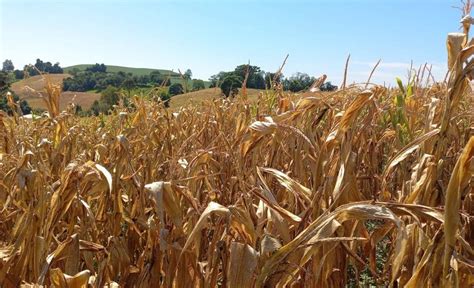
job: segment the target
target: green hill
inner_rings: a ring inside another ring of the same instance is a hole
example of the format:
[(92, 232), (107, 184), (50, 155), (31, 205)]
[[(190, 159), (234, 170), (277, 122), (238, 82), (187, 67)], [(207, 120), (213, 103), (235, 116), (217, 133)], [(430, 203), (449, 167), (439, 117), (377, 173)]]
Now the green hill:
[[(170, 76), (170, 81), (172, 84), (177, 83), (183, 84), (183, 81), (179, 73), (169, 70), (165, 69), (143, 68), (126, 67), (122, 66), (111, 65), (107, 65), (107, 72), (118, 73), (116, 72), (122, 71), (126, 73), (131, 73), (138, 76), (150, 74), (152, 71), (159, 71), (163, 75)], [(70, 66), (63, 68), (64, 73), (70, 73), (73, 69), (77, 68), (81, 71), (83, 71), (88, 67), (95, 65), (93, 64), (80, 64), (76, 65)], [(210, 86), (210, 81), (204, 81), (206, 88)], [(188, 87), (192, 87), (192, 81), (188, 81)]]
[[(169, 75), (173, 78), (175, 77), (179, 77), (179, 73), (174, 72), (170, 70), (163, 69), (145, 68), (137, 68), (120, 66), (110, 65), (106, 65), (107, 67), (107, 72), (111, 72), (115, 73), (121, 71), (125, 72), (126, 73), (131, 73), (138, 76), (151, 74), (150, 73), (153, 71), (158, 71), (162, 74), (165, 75)], [(78, 68), (79, 70), (83, 71), (88, 67), (95, 65), (93, 64), (79, 64), (77, 65), (69, 66), (63, 68), (65, 73), (67, 73), (71, 72), (74, 68)]]

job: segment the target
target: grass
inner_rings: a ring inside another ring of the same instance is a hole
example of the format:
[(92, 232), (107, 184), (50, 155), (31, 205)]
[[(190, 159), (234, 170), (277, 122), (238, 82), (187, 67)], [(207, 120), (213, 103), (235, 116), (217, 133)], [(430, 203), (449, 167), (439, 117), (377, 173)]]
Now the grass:
[[(121, 71), (127, 73), (131, 73), (138, 76), (147, 75), (154, 71), (158, 71), (162, 74), (164, 75), (168, 75), (168, 74), (174, 77), (179, 77), (179, 73), (171, 71), (171, 70), (164, 69), (144, 68), (139, 68), (129, 67), (110, 65), (106, 65), (107, 67), (107, 72), (111, 72), (115, 73)], [(75, 68), (77, 68), (82, 71), (83, 71), (88, 67), (95, 65), (93, 64), (77, 64), (79, 65), (67, 66), (69, 67), (64, 67), (63, 70), (67, 73), (71, 71)]]

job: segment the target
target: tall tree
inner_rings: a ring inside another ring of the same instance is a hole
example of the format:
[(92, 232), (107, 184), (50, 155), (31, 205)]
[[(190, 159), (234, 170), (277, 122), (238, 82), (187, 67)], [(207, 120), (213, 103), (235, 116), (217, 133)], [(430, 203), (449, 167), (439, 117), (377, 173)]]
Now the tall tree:
[(47, 70), (45, 70), (46, 65), (45, 64), (42, 60), (38, 58), (37, 60), (36, 58), (36, 62), (34, 66), (36, 67), (36, 69), (43, 72)]
[(191, 80), (192, 76), (192, 71), (189, 69), (187, 69), (183, 75), (186, 80)]
[(225, 78), (220, 86), (222, 92), (225, 96), (226, 98), (230, 96), (234, 97), (238, 93), (238, 89), (242, 86), (242, 82), (240, 77), (236, 75), (232, 74)]
[(249, 74), (247, 80), (246, 87), (249, 88), (260, 89), (264, 89), (265, 87), (264, 72), (258, 66), (254, 66), (247, 64), (237, 66), (234, 70), (234, 73), (242, 79), (242, 82), (245, 78), (247, 73), (247, 70)]
[(2, 71), (5, 72), (12, 72), (14, 70), (14, 66), (11, 60), (7, 59), (3, 62), (3, 64)]

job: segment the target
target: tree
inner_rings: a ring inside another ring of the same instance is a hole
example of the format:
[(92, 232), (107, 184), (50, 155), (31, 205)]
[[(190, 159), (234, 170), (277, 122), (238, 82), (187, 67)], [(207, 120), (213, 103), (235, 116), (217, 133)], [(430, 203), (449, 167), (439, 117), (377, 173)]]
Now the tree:
[(56, 74), (60, 74), (63, 73), (63, 69), (60, 67), (59, 62), (55, 63), (54, 65), (50, 62), (49, 61), (45, 63), (40, 59), (36, 59), (36, 62), (34, 66), (30, 65), (25, 65), (23, 70), (30, 76), (33, 76), (38, 75), (43, 72), (46, 73)]
[(24, 71), (20, 70), (14, 70), (13, 72), (15, 76), (15, 79), (19, 80), (24, 78)]
[(328, 82), (326, 82), (319, 87), (321, 91), (334, 91), (338, 89), (338, 86), (334, 85), (333, 86), (329, 80)]
[(130, 78), (127, 78), (123, 81), (121, 86), (128, 91), (128, 94), (130, 98), (130, 96), (131, 90), (136, 87), (136, 84), (132, 77), (128, 77)]
[(308, 74), (304, 73), (297, 72), (297, 73), (286, 79), (283, 82), (284, 89), (287, 90), (294, 92), (298, 92), (309, 88), (315, 80), (315, 78), (314, 77), (310, 77)]
[(96, 72), (102, 73), (106, 73), (107, 69), (107, 68), (103, 63), (101, 64), (97, 63), (94, 65), (86, 68), (85, 71)]
[(46, 67), (43, 61), (38, 58), (37, 60), (36, 58), (36, 62), (34, 66), (35, 66), (37, 70), (44, 72), (45, 71), (45, 67)]
[(178, 83), (173, 83), (169, 88), (169, 93), (172, 97), (173, 96), (185, 93), (184, 92), (184, 90), (182, 84)]
[(276, 73), (267, 72), (266, 74), (265, 72), (265, 84), (266, 88), (270, 89), (273, 88), (272, 85), (276, 85), (281, 83), (283, 79), (283, 75), (281, 73), (275, 80)]
[(3, 62), (3, 66), (2, 71), (5, 72), (12, 72), (14, 70), (14, 66), (11, 60), (7, 59)]
[[(222, 71), (217, 74), (210, 77), (209, 80), (211, 82), (209, 88), (217, 87), (218, 86), (220, 87), (221, 84), (224, 79), (229, 76), (234, 75), (235, 75), (234, 72), (226, 72)], [(243, 78), (240, 80), (243, 81)]]
[(1, 73), (0, 71), (0, 95), (3, 96), (8, 92), (10, 85), (9, 78), (7, 73), (2, 71)]
[(116, 105), (119, 103), (120, 97), (119, 89), (118, 89), (115, 87), (109, 86), (101, 93), (101, 97), (100, 100), (110, 106)]
[(205, 89), (205, 84), (203, 80), (197, 79), (193, 79), (192, 82), (192, 89), (193, 91), (197, 91), (203, 89)]
[(50, 69), (49, 73), (56, 74), (61, 74), (63, 73), (63, 69), (60, 66), (59, 62), (57, 62), (51, 67), (51, 71)]
[(184, 74), (183, 77), (187, 80), (191, 80), (192, 76), (192, 71), (189, 69), (187, 69)]
[(225, 96), (226, 97), (232, 96), (233, 98), (238, 92), (238, 88), (242, 87), (242, 82), (239, 76), (235, 75), (230, 75), (225, 78), (220, 86), (222, 92)]
[[(13, 113), (12, 112), (11, 108), (8, 104), (8, 100), (6, 96), (7, 92), (9, 91), (10, 85), (11, 84), (7, 73), (2, 71), (1, 73), (0, 71), (0, 110), (6, 111), (9, 114)], [(18, 95), (17, 95), (13, 93), (13, 102), (19, 104), (21, 110), (23, 114), (29, 114), (31, 113), (31, 109), (27, 101), (19, 99)]]
[[(150, 82), (156, 85), (160, 85), (160, 86), (164, 84), (164, 86), (168, 86), (171, 85), (170, 80), (164, 75), (159, 71), (152, 71), (150, 74)], [(166, 79), (166, 83), (165, 81)]]
[(246, 78), (247, 70), (249, 74), (247, 79), (246, 86), (248, 88), (261, 89), (265, 89), (265, 83), (264, 76), (263, 78), (264, 72), (258, 66), (254, 66), (246, 64), (245, 64), (237, 66), (234, 70), (234, 74), (240, 77), (242, 81)]
[(91, 107), (91, 110), (94, 115), (99, 115), (100, 113), (109, 114), (109, 111), (113, 109), (113, 106), (118, 104), (120, 100), (120, 92), (118, 88), (110, 86), (109, 86), (103, 91), (102, 92), (99, 101), (96, 100)]
[(167, 90), (167, 89), (162, 87), (158, 87), (153, 90), (154, 94), (153, 98), (156, 102), (158, 100), (162, 101), (165, 107), (169, 107), (171, 98), (171, 96)]

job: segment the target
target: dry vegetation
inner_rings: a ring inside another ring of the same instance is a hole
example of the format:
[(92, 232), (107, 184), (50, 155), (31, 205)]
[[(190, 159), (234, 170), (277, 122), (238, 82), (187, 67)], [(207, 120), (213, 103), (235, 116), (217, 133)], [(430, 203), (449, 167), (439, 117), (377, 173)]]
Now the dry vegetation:
[[(12, 84), (12, 91), (16, 93), (20, 98), (20, 99), (28, 101), (29, 105), (33, 108), (47, 109), (45, 102), (41, 98), (46, 95), (45, 86), (48, 81), (57, 85), (61, 85), (64, 78), (70, 77), (70, 74), (49, 74), (47, 75), (38, 75), (21, 80)], [(91, 92), (79, 92), (63, 91), (61, 95), (59, 106), (61, 110), (65, 109), (70, 102), (80, 106), (84, 109), (89, 109), (94, 101), (100, 99), (100, 94)]]
[[(219, 99), (223, 97), (220, 88), (208, 88), (206, 89), (200, 90), (179, 95), (173, 96), (170, 101), (170, 105), (171, 109), (184, 107), (190, 105), (196, 106), (200, 106), (211, 100)], [(253, 102), (257, 100), (259, 94), (264, 92), (264, 90), (252, 89), (247, 89), (247, 93), (248, 95), (249, 101)]]
[(426, 67), (413, 74), (413, 84), (394, 89), (368, 85), (351, 86), (329, 94), (315, 94), (299, 99), (275, 89), (263, 94), (251, 103), (244, 94), (232, 101), (218, 99), (200, 107), (189, 105), (174, 112), (158, 104), (135, 98), (136, 111), (128, 113), (121, 107), (110, 117), (78, 118), (68, 111), (59, 113), (60, 86), (48, 85), (46, 101), (50, 117), (29, 122), (17, 116), (0, 118), (0, 286), (11, 287), (31, 283), (60, 287), (158, 287), (341, 287), (371, 281), (381, 286), (410, 287), (472, 287), (474, 267), (474, 185), (473, 181), (474, 129), (473, 100), (468, 79), (474, 70), (473, 49), (462, 35), (451, 35), (448, 39), (450, 75), (444, 83), (427, 83), (429, 72)]

